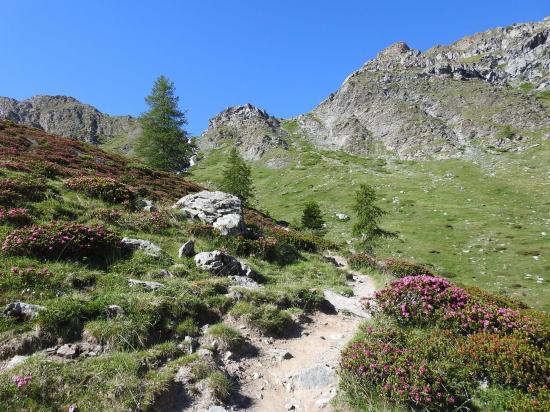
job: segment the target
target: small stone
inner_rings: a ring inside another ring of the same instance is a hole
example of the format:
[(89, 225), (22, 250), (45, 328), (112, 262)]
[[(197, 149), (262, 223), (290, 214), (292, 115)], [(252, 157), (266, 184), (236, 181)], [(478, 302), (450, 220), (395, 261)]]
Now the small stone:
[(25, 361), (28, 357), (29, 356), (20, 355), (16, 355), (8, 361), (4, 367), (3, 371), (6, 371), (14, 368)]
[(228, 361), (229, 360), (234, 360), (234, 354), (230, 351), (226, 351), (224, 355), (224, 360)]
[(178, 252), (178, 257), (181, 258), (187, 257), (191, 257), (195, 255), (195, 245), (194, 240), (191, 239), (184, 243), (180, 248)]
[(293, 355), (289, 352), (285, 350), (281, 349), (270, 349), (269, 352), (272, 353), (272, 357), (275, 357), (281, 361), (283, 360), (287, 360), (293, 358)]
[(255, 381), (256, 380), (260, 378), (260, 374), (256, 372), (255, 372), (252, 377)]
[(134, 279), (128, 279), (128, 282), (130, 286), (140, 286), (147, 290), (152, 291), (153, 291), (162, 287), (164, 287), (164, 285), (158, 282), (148, 281), (142, 281)]
[(33, 320), (41, 310), (45, 308), (42, 306), (36, 305), (23, 302), (15, 302), (7, 305), (6, 306), (3, 312), (7, 316), (13, 317), (22, 320)]
[(64, 344), (66, 345), (61, 346), (56, 352), (57, 355), (68, 359), (71, 359), (76, 357), (78, 353), (77, 352), (77, 347), (74, 345)]
[(118, 305), (116, 305), (112, 304), (112, 305), (107, 306), (107, 317), (110, 318), (121, 317), (125, 315), (125, 312), (123, 308)]
[(292, 403), (287, 403), (285, 406), (285, 407), (287, 411), (294, 410), (296, 409), (296, 406)]

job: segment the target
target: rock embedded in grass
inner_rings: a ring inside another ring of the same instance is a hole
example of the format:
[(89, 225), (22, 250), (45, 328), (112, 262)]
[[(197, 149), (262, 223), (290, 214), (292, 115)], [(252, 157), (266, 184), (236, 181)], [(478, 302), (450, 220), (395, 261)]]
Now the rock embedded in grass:
[(121, 241), (123, 247), (129, 250), (142, 250), (146, 254), (150, 256), (156, 257), (160, 257), (162, 254), (162, 249), (157, 245), (148, 240), (128, 238), (129, 237), (124, 237)]
[(178, 252), (178, 258), (189, 257), (191, 257), (195, 255), (195, 245), (194, 240), (190, 239), (191, 240), (186, 241), (180, 248)]
[(23, 302), (15, 302), (7, 305), (4, 310), (4, 315), (22, 320), (33, 320), (38, 314), (41, 310), (45, 309), (43, 306), (31, 304)]
[(148, 281), (142, 281), (134, 279), (128, 279), (128, 282), (130, 286), (140, 286), (147, 290), (152, 291), (164, 287), (164, 284), (158, 282)]
[(241, 200), (235, 196), (230, 194), (218, 191), (203, 191), (182, 197), (174, 206), (174, 208), (179, 208), (181, 212), (191, 220), (199, 220), (204, 223), (213, 225), (223, 236), (230, 236), (242, 234), (246, 231), (243, 214), (243, 209)]
[(208, 271), (216, 275), (223, 276), (236, 276), (254, 278), (255, 274), (251, 268), (229, 255), (222, 251), (215, 250), (210, 252), (204, 252), (198, 253), (195, 257), (195, 263), (198, 268)]

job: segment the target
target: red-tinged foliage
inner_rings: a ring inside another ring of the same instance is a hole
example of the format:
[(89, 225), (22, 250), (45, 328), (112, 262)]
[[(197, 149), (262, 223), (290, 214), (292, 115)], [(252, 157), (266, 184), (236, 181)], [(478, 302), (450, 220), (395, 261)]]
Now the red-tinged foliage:
[(372, 256), (366, 253), (356, 253), (351, 255), (348, 259), (348, 263), (352, 269), (373, 268), (377, 268), (378, 264), (377, 259)]
[(0, 120), (0, 166), (24, 172), (31, 172), (48, 177), (59, 176), (63, 177), (96, 176), (111, 178), (136, 188), (137, 192), (154, 199), (174, 199), (190, 193), (202, 190), (200, 186), (181, 177), (173, 174), (152, 170), (141, 164), (137, 163), (132, 164), (129, 160), (121, 156), (111, 154), (89, 144), (72, 139), (48, 134), (40, 130)]
[(416, 276), (423, 275), (433, 276), (431, 270), (425, 265), (413, 262), (390, 258), (384, 261), (381, 266), (384, 272), (396, 277)]
[(134, 191), (126, 185), (112, 178), (97, 176), (82, 176), (70, 178), (64, 183), (69, 189), (86, 194), (91, 197), (97, 198), (109, 203), (115, 203), (124, 204), (130, 206), (134, 204), (137, 196), (135, 191)]
[(9, 255), (22, 255), (48, 259), (74, 259), (91, 262), (108, 262), (121, 253), (120, 236), (100, 225), (88, 226), (71, 222), (59, 222), (55, 221), (47, 224), (29, 226), (14, 230), (4, 240), (1, 251)]
[(39, 179), (9, 178), (0, 178), (0, 205), (7, 206), (12, 206), (19, 205), (26, 202), (31, 201), (31, 202), (44, 200), (47, 186), (43, 180)]
[(503, 336), (491, 333), (480, 333), (471, 335), (464, 341), (460, 348), (460, 355), (475, 373), (478, 379), (526, 390), (532, 385), (544, 388), (550, 378), (550, 360), (545, 354), (544, 350), (533, 345), (526, 339), (518, 336)]
[(32, 217), (29, 212), (29, 210), (24, 208), (7, 209), (0, 208), (0, 224), (7, 223), (16, 226), (24, 226), (28, 225), (32, 223)]

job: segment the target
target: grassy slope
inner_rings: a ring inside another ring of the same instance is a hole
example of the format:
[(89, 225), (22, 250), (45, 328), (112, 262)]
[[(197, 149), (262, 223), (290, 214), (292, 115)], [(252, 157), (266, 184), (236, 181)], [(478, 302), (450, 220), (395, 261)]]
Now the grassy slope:
[[(395, 256), (433, 264), (456, 282), (514, 296), (539, 309), (549, 310), (550, 230), (550, 187), (549, 178), (550, 142), (541, 141), (539, 146), (520, 153), (488, 153), (474, 161), (458, 160), (416, 162), (408, 161), (387, 163), (383, 160), (362, 158), (339, 152), (318, 152), (299, 140), (288, 152), (272, 154), (287, 159), (287, 167), (280, 169), (266, 168), (269, 157), (252, 165), (259, 207), (269, 211), (274, 218), (297, 222), (305, 201), (317, 200), (325, 213), (330, 237), (340, 240), (349, 240), (353, 222), (339, 222), (333, 213), (342, 212), (352, 216), (353, 193), (360, 183), (369, 183), (377, 189), (382, 207), (390, 212), (383, 223), (385, 228), (399, 232), (399, 239), (386, 242), (378, 249), (381, 256)], [(225, 156), (223, 150), (217, 150), (190, 170), (193, 179), (210, 187), (215, 187), (220, 178)], [(545, 279), (537, 282), (537, 276)]]
[[(66, 335), (64, 342), (78, 341), (84, 330), (109, 343), (110, 349), (103, 356), (61, 362), (40, 354), (34, 355), (25, 363), (6, 373), (0, 373), (0, 409), (41, 411), (66, 410), (74, 403), (81, 410), (145, 410), (152, 405), (157, 394), (168, 390), (177, 368), (183, 364), (196, 361), (196, 356), (186, 356), (186, 349), (177, 347), (184, 336), (173, 335), (178, 322), (190, 318), (195, 327), (219, 321), (234, 303), (226, 297), (228, 281), (196, 269), (192, 258), (177, 259), (177, 251), (182, 242), (189, 238), (188, 224), (172, 215), (171, 227), (156, 233), (144, 232), (131, 224), (140, 214), (67, 189), (63, 183), (65, 176), (85, 174), (111, 176), (147, 191), (168, 214), (173, 214), (171, 206), (181, 194), (201, 188), (177, 176), (156, 172), (84, 144), (46, 134), (37, 130), (0, 122), (0, 153), (3, 163), (0, 167), (0, 179), (16, 177), (35, 179), (38, 175), (25, 172), (25, 168), (42, 164), (44, 159), (53, 160), (56, 165), (70, 164), (58, 171), (66, 175), (46, 178), (46, 183), (51, 189), (51, 196), (44, 200), (20, 205), (29, 208), (35, 223), (40, 224), (54, 219), (79, 222), (85, 224), (102, 223), (124, 236), (151, 240), (162, 247), (165, 256), (158, 259), (151, 258), (138, 251), (103, 268), (65, 260), (43, 260), (30, 257), (15, 257), (0, 253), (0, 305), (21, 301), (59, 309), (45, 317), (41, 314), (35, 321), (19, 322), (0, 316), (0, 363), (14, 355), (10, 348), (25, 335), (34, 334), (37, 327), (47, 327), (54, 331), (54, 340), (42, 348), (51, 345), (58, 336)], [(313, 287), (331, 288), (343, 292), (348, 291), (343, 274), (316, 254), (303, 252), (300, 259), (292, 264), (280, 265), (251, 257), (245, 260), (262, 275), (265, 286), (265, 301), (282, 302), (299, 289), (306, 290)], [(108, 224), (93, 217), (93, 212), (101, 208), (117, 210), (127, 215), (129, 224)], [(159, 281), (166, 286), (152, 293), (128, 286), (128, 278)], [(34, 276), (28, 279), (12, 272), (12, 267), (49, 269), (51, 276)], [(183, 264), (183, 276), (157, 279), (153, 274), (174, 264)], [(119, 320), (106, 319), (105, 306), (116, 303), (124, 308), (126, 316)], [(10, 379), (16, 374), (33, 376), (25, 391), (19, 391)], [(196, 251), (212, 250), (219, 246), (214, 239), (197, 238)], [(1, 241), (15, 228), (7, 224), (0, 224)], [(295, 311), (292, 305), (302, 305), (295, 297), (288, 310)], [(28, 354), (30, 350), (23, 348), (15, 353)], [(24, 142), (24, 146), (16, 146), (16, 142)]]

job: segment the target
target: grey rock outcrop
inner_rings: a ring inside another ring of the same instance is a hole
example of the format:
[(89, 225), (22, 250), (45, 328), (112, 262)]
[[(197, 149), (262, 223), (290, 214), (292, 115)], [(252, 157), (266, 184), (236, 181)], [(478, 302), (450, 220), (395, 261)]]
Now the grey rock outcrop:
[(142, 250), (146, 254), (155, 257), (160, 257), (162, 254), (162, 249), (157, 245), (147, 240), (140, 239), (136, 239), (124, 237), (121, 241), (122, 245), (128, 250)]
[[(550, 110), (537, 93), (550, 90), (550, 17), (541, 22), (517, 24), (470, 35), (448, 46), (436, 46), (424, 52), (412, 48), (402, 41), (388, 47), (345, 79), (340, 88), (310, 112), (290, 120), (286, 132), (281, 121), (267, 121), (268, 115), (249, 105), (226, 110), (213, 118), (198, 144), (204, 149), (221, 146), (232, 136), (244, 155), (251, 159), (256, 159), (264, 155), (271, 147), (288, 147), (296, 134), (310, 141), (315, 147), (326, 150), (343, 150), (352, 154), (406, 159), (475, 157), (491, 147), (514, 151), (528, 146), (533, 135), (550, 138), (548, 130)], [(257, 130), (269, 129), (269, 135), (275, 137), (265, 142)], [(265, 164), (269, 166), (274, 159), (269, 157)]]
[(102, 140), (124, 135), (130, 139), (136, 137), (139, 133), (139, 127), (137, 119), (127, 116), (110, 116), (103, 113), (92, 106), (82, 103), (72, 97), (64, 96), (56, 96), (38, 95), (26, 100), (19, 101), (6, 97), (0, 97), (0, 118), (41, 129), (49, 133), (77, 139), (96, 144)]
[(21, 302), (16, 302), (7, 304), (3, 312), (5, 316), (13, 317), (22, 320), (33, 320), (37, 316), (40, 311), (45, 309), (43, 306)]
[(201, 269), (206, 270), (218, 276), (229, 276), (255, 278), (255, 273), (251, 268), (224, 252), (217, 250), (209, 252), (202, 252), (197, 254), (194, 258), (196, 266)]
[[(306, 137), (318, 147), (334, 150), (341, 149), (357, 154), (388, 154), (403, 158), (446, 158), (467, 155), (491, 145), (513, 149), (521, 146), (531, 133), (544, 133), (550, 114), (535, 94), (516, 88), (525, 83), (535, 90), (550, 90), (550, 20), (537, 23), (518, 24), (468, 36), (449, 46), (437, 46), (422, 53), (400, 41), (380, 52), (377, 57), (349, 76), (338, 91), (332, 94), (313, 111), (296, 119)], [(513, 128), (514, 136), (503, 137), (506, 127)]]
[(209, 121), (208, 128), (198, 140), (199, 148), (206, 150), (221, 146), (231, 139), (244, 158), (251, 160), (260, 159), (270, 148), (288, 148), (288, 134), (281, 126), (280, 120), (270, 115), (265, 111), (250, 104), (246, 104), (241, 106), (231, 107), (220, 113)]
[(190, 219), (197, 219), (204, 223), (211, 224), (224, 236), (242, 234), (246, 229), (244, 222), (242, 203), (239, 198), (230, 194), (218, 191), (203, 191), (182, 197), (174, 206)]

